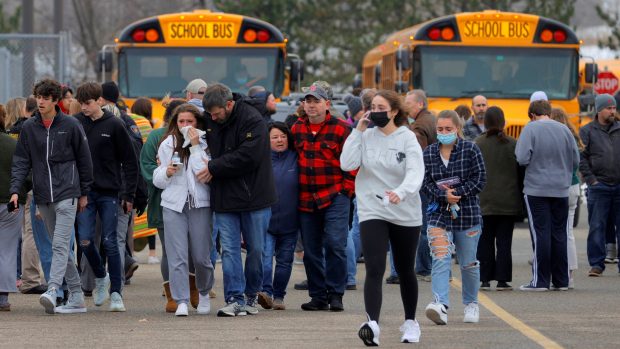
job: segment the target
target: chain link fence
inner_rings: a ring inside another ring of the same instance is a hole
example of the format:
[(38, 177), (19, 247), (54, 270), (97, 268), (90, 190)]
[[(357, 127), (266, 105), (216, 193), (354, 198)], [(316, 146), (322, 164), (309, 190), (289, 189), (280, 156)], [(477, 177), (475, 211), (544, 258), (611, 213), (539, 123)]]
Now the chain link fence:
[(32, 87), (35, 82), (44, 78), (52, 78), (62, 83), (70, 80), (69, 64), (71, 41), (70, 33), (62, 32), (58, 34), (0, 34), (0, 91), (0, 103), (4, 103), (12, 98), (29, 96), (32, 91)]

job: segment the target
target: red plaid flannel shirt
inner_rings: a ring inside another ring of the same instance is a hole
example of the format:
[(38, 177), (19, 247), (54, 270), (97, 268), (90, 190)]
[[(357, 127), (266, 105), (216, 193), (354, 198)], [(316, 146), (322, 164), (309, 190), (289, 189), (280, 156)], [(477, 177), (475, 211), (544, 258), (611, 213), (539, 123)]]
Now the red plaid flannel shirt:
[(351, 172), (342, 171), (340, 167), (340, 156), (346, 139), (351, 132), (351, 128), (345, 122), (333, 117), (327, 112), (326, 118), (316, 135), (312, 134), (308, 118), (298, 119), (291, 129), (298, 154), (300, 195), (299, 200), (299, 211), (312, 212), (316, 209), (322, 209), (327, 207), (331, 204), (332, 200), (339, 192), (351, 197), (354, 193), (355, 175)]

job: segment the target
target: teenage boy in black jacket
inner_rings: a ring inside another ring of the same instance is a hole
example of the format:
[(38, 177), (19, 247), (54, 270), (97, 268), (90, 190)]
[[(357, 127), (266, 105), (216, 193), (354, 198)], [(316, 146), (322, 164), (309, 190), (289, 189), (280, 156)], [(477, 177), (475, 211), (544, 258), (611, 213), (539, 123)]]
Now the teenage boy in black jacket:
[[(117, 211), (119, 196), (125, 212), (131, 211), (137, 184), (138, 169), (136, 155), (132, 150), (131, 139), (122, 121), (109, 112), (103, 110), (98, 102), (101, 97), (102, 90), (100, 85), (95, 83), (86, 83), (79, 86), (75, 93), (83, 111), (75, 116), (83, 126), (89, 144), (94, 171), (97, 175), (88, 196), (89, 202), (85, 211), (78, 215), (77, 220), (80, 245), (96, 277), (93, 295), (95, 306), (101, 306), (110, 297), (110, 311), (125, 311), (121, 294), (122, 290), (122, 273), (124, 269), (121, 263), (117, 235), (117, 226), (118, 220)], [(109, 276), (106, 272), (104, 265), (95, 243), (95, 230), (97, 213), (100, 217), (103, 246), (108, 262)], [(123, 192), (122, 180), (126, 184)]]
[[(19, 190), (31, 170), (33, 174), (34, 196), (48, 231), (52, 236), (52, 245), (53, 251), (48, 290), (40, 296), (40, 303), (48, 314), (59, 312), (85, 312), (84, 297), (81, 289), (80, 278), (70, 248), (71, 239), (76, 212), (83, 211), (87, 204), (87, 195), (93, 180), (93, 171), (88, 144), (80, 123), (72, 117), (63, 114), (57, 105), (61, 97), (61, 85), (56, 81), (47, 79), (39, 82), (34, 86), (33, 93), (37, 100), (38, 110), (33, 117), (24, 122), (13, 159), (10, 192), (12, 193), (10, 201), (17, 205)], [(63, 276), (66, 280), (70, 293), (67, 304), (56, 308), (57, 290), (62, 287)]]

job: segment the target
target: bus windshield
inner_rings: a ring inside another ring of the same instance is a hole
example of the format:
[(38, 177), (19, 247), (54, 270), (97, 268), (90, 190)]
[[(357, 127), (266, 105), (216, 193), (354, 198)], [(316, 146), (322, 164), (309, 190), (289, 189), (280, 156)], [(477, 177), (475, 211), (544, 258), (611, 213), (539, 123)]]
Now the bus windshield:
[(220, 82), (231, 88), (233, 92), (246, 93), (251, 86), (260, 85), (271, 91), (278, 97), (282, 91), (284, 73), (283, 52), (276, 48), (181, 48), (177, 47), (169, 48), (124, 48), (119, 54), (118, 82), (121, 93), (124, 97), (133, 98), (139, 97), (162, 98), (166, 93), (170, 93), (172, 97), (184, 97), (184, 89), (191, 80), (198, 78), (205, 80), (207, 84)]
[(466, 98), (481, 94), (489, 98), (528, 98), (535, 91), (540, 90), (545, 91), (549, 99), (565, 100), (574, 98), (578, 89), (578, 55), (576, 50), (570, 49), (495, 47), (456, 47), (418, 46), (416, 55), (420, 60), (418, 79), (414, 84), (425, 90), (428, 96), (439, 97)]

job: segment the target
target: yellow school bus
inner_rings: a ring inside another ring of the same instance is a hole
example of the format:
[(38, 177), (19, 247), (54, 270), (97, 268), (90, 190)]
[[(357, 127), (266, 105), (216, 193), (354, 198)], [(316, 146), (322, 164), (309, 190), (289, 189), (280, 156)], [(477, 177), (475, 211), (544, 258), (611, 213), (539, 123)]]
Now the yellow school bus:
[(362, 86), (395, 90), (404, 93), (412, 89), (423, 89), (429, 98), (429, 109), (436, 112), (463, 104), (470, 106), (472, 97), (479, 95), (486, 96), (490, 105), (497, 105), (503, 109), (506, 117), (506, 132), (514, 137), (518, 137), (523, 127), (529, 120), (527, 113), (530, 95), (537, 90), (544, 90), (553, 106), (563, 108), (568, 114), (574, 124), (579, 126), (581, 122), (577, 97), (580, 91), (579, 74), (579, 51), (580, 43), (574, 31), (560, 22), (535, 15), (494, 11), (483, 11), (450, 15), (415, 25), (392, 34), (385, 41), (367, 53), (362, 63)]
[(148, 97), (154, 100), (153, 116), (159, 127), (163, 113), (161, 103), (155, 102), (168, 93), (175, 97), (185, 97), (184, 90), (190, 80), (201, 78), (208, 83), (219, 82), (226, 84), (235, 92), (245, 93), (252, 85), (262, 85), (277, 97), (288, 94), (291, 82), (302, 74), (296, 69), (301, 65), (300, 61), (290, 62), (293, 68), (287, 69), (287, 41), (278, 28), (261, 20), (245, 16), (201, 10), (190, 12), (165, 14), (136, 21), (123, 29), (113, 45), (105, 45), (100, 54), (100, 70), (113, 72), (112, 76), (117, 82), (122, 96), (130, 106), (137, 97)]

